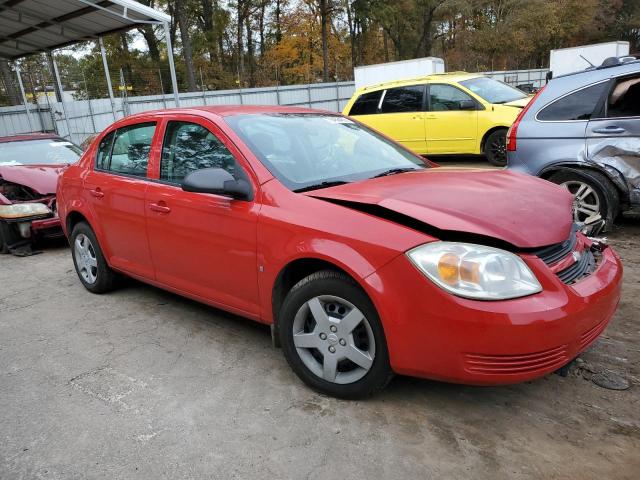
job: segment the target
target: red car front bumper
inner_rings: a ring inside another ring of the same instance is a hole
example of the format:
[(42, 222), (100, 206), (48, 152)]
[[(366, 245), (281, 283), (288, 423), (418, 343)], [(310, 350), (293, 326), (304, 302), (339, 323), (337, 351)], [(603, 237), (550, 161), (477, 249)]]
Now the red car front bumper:
[(31, 221), (31, 230), (35, 236), (40, 236), (49, 238), (54, 237), (60, 237), (64, 235), (62, 230), (60, 218), (56, 217), (36, 220)]
[(622, 266), (616, 253), (608, 246), (603, 252), (599, 266), (591, 275), (571, 286), (565, 284), (536, 256), (523, 256), (541, 283), (544, 291), (531, 296), (505, 301), (478, 301), (457, 297), (441, 289), (426, 278), (402, 255), (367, 278), (368, 288), (383, 321), (392, 368), (397, 373), (458, 383), (488, 385), (516, 383), (536, 378), (554, 371), (573, 359), (593, 342), (605, 328), (615, 312), (620, 298)]

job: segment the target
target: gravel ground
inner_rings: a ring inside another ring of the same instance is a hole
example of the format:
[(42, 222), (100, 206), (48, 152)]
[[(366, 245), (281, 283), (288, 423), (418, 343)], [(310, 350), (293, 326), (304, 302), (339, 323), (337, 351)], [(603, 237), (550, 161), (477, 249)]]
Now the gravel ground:
[[(42, 254), (26, 258), (0, 256), (0, 479), (187, 478), (336, 478), (637, 479), (640, 471), (640, 280), (640, 218), (629, 218), (609, 236), (625, 263), (623, 300), (611, 325), (565, 379), (555, 374), (533, 382), (501, 388), (468, 387), (399, 377), (382, 393), (367, 401), (347, 402), (318, 395), (304, 387), (290, 371), (279, 350), (272, 350), (268, 328), (133, 281), (118, 291), (100, 297), (86, 292), (77, 280), (68, 249), (62, 245), (47, 245)], [(596, 386), (589, 377), (600, 371), (616, 372), (632, 385), (627, 391), (613, 391)]]

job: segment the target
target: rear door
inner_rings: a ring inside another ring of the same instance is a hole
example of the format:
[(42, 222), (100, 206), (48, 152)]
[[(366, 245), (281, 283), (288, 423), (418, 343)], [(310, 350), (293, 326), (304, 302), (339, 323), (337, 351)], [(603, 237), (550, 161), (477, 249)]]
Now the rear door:
[(381, 132), (415, 152), (421, 154), (426, 152), (425, 113), (425, 85), (410, 85), (364, 94), (354, 103), (349, 115)]
[[(259, 204), (255, 201), (257, 190), (250, 171), (239, 151), (212, 122), (195, 116), (181, 115), (172, 117), (165, 125), (159, 166), (153, 174), (157, 181), (150, 184), (146, 193), (146, 214), (150, 248), (157, 280), (167, 286), (210, 303), (232, 309), (250, 316), (257, 316), (259, 308), (258, 303), (256, 241)], [(223, 168), (238, 178), (244, 178), (254, 185), (254, 201), (235, 200), (224, 196), (183, 191), (180, 185), (186, 175), (195, 170), (212, 167)]]
[(592, 118), (587, 125), (586, 134), (586, 142), (587, 158), (591, 161), (609, 166), (620, 172), (625, 179), (630, 192), (632, 204), (640, 204), (640, 73), (635, 74), (621, 77), (612, 80), (609, 91), (598, 118)]
[(461, 101), (471, 101), (478, 104), (470, 95), (455, 86), (444, 84), (428, 84), (428, 111), (426, 115), (426, 140), (427, 154), (455, 154), (474, 153), (477, 142), (477, 136), (478, 110), (461, 109)]
[(101, 141), (94, 163), (94, 168), (87, 173), (84, 182), (84, 195), (87, 200), (102, 233), (101, 246), (107, 255), (112, 266), (132, 274), (153, 279), (153, 267), (148, 247), (145, 214), (145, 195), (148, 184), (147, 177), (147, 170), (156, 130), (156, 122), (152, 120), (138, 122), (121, 127), (105, 136)]

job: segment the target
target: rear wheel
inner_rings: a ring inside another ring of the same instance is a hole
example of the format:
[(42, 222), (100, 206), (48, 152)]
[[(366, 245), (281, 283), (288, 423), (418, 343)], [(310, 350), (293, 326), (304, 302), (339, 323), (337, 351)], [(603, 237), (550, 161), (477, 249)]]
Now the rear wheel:
[(610, 180), (604, 175), (598, 172), (590, 170), (564, 169), (552, 175), (549, 180), (566, 188), (573, 196), (572, 208), (574, 221), (581, 223), (596, 215), (600, 215), (605, 222), (605, 228), (610, 229), (619, 211), (619, 195), (617, 190)]
[(310, 275), (294, 286), (286, 297), (279, 315), (278, 328), (281, 343), (285, 357), (293, 370), (307, 385), (320, 392), (343, 398), (359, 398), (368, 396), (383, 388), (392, 377), (384, 334), (378, 314), (367, 295), (346, 275), (335, 271), (325, 270)]
[(486, 138), (484, 146), (484, 153), (487, 159), (492, 165), (502, 167), (507, 165), (506, 140), (506, 129), (500, 129), (493, 132)]
[(71, 243), (72, 255), (76, 271), (81, 282), (85, 288), (93, 293), (104, 293), (113, 289), (116, 285), (117, 275), (107, 264), (95, 235), (90, 226), (86, 222), (81, 222), (74, 226), (71, 236)]

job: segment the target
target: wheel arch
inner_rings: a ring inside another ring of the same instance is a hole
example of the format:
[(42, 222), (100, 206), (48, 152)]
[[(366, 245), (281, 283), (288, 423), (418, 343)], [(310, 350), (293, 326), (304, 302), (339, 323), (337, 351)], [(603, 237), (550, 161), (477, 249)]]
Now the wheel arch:
[(281, 269), (275, 279), (271, 292), (271, 303), (273, 323), (274, 329), (277, 329), (278, 318), (278, 314), (286, 296), (293, 286), (301, 280), (309, 275), (322, 270), (333, 270), (344, 274), (352, 280), (366, 293), (362, 283), (358, 281), (354, 274), (341, 266), (336, 262), (328, 259), (308, 256), (292, 260)]
[(626, 204), (629, 202), (629, 190), (621, 173), (612, 167), (606, 168), (598, 164), (575, 161), (563, 161), (545, 167), (538, 175), (541, 178), (547, 180), (554, 174), (563, 170), (585, 170), (600, 173), (609, 179), (618, 192), (621, 203)]
[(507, 131), (509, 127), (504, 125), (496, 125), (487, 130), (484, 134), (481, 140), (480, 145), (480, 153), (484, 153), (485, 146), (487, 138), (494, 132), (499, 130), (503, 130)]

